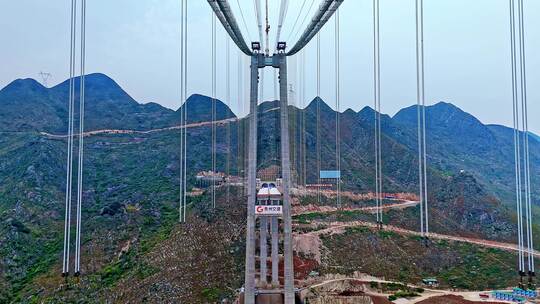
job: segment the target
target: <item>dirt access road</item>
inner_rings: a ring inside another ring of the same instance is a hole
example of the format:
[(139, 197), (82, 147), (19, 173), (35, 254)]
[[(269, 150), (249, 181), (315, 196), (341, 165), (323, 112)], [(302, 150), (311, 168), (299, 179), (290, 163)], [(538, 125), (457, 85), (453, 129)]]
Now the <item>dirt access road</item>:
[[(518, 247), (516, 244), (492, 241), (488, 240), (464, 237), (433, 233), (429, 233), (428, 236), (431, 239), (445, 240), (469, 243), (490, 248), (494, 248), (509, 251), (518, 251)], [(323, 234), (339, 234), (344, 232), (346, 228), (353, 227), (360, 227), (377, 228), (377, 224), (373, 223), (361, 221), (345, 222), (333, 222), (329, 223), (325, 222), (315, 221), (311, 223), (315, 226), (320, 225), (326, 225), (327, 227), (323, 229), (309, 232), (304, 234), (298, 234), (301, 235), (314, 235), (319, 236)], [(421, 236), (421, 233), (416, 231), (408, 230), (394, 226), (385, 225), (384, 230), (390, 231), (405, 235)], [(535, 250), (533, 253), (535, 257), (540, 257), (540, 252)]]
[[(293, 207), (293, 215), (299, 215), (319, 213), (332, 213), (338, 211), (362, 211), (368, 213), (374, 213), (377, 211), (377, 207), (373, 206), (367, 207), (349, 207), (338, 208), (331, 206), (319, 206), (310, 204), (302, 206), (298, 205)], [(420, 203), (417, 201), (404, 201), (396, 200), (395, 199), (396, 203), (388, 204), (382, 206), (381, 208), (383, 211), (393, 209), (403, 209), (417, 206)]]
[[(107, 129), (90, 131), (82, 133), (86, 137), (92, 136), (103, 135), (111, 135), (118, 134), (122, 135), (127, 134), (138, 134), (143, 135), (173, 130), (183, 129), (184, 126), (174, 126), (163, 128), (147, 130), (144, 131), (138, 130)], [(211, 121), (203, 122), (188, 124), (185, 127), (186, 128), (193, 128), (212, 125)], [(40, 132), (41, 135), (52, 138), (67, 138), (69, 135), (61, 134), (53, 134), (45, 132)], [(215, 122), (217, 126), (222, 126), (227, 123), (237, 121), (237, 118), (229, 118), (231, 119), (220, 120)], [(78, 134), (74, 134), (74, 136), (78, 136)]]
[[(392, 303), (405, 304), (461, 304), (484, 303), (488, 304), (495, 303), (509, 303), (511, 302), (499, 301), (492, 299), (487, 300), (480, 298), (480, 294), (488, 294), (492, 291), (466, 291), (466, 292), (426, 289), (423, 286), (424, 292), (419, 297), (408, 299), (398, 299)], [(390, 281), (367, 275), (363, 275), (358, 277), (331, 279), (325, 280), (305, 288), (303, 289), (311, 289), (333, 284), (338, 282), (349, 281), (354, 281), (361, 282), (366, 285), (373, 282), (388, 284), (402, 284), (399, 282)], [(386, 298), (391, 294), (379, 293), (372, 291), (370, 292), (366, 292), (366, 295), (377, 297), (382, 297)], [(411, 284), (405, 284), (411, 288), (416, 288), (421, 287)]]

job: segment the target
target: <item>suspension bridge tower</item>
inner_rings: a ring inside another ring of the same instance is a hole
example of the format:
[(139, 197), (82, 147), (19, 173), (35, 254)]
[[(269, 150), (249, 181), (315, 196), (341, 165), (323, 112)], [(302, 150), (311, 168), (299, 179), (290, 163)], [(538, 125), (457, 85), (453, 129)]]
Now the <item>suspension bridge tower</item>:
[[(252, 43), (253, 54), (251, 58), (250, 76), (251, 80), (250, 91), (249, 137), (248, 144), (249, 148), (248, 163), (248, 203), (245, 278), (243, 304), (270, 303), (295, 304), (293, 257), (291, 204), (289, 191), (291, 180), (289, 134), (287, 78), (287, 57), (285, 53), (286, 43), (278, 43), (277, 52), (271, 56), (261, 52), (260, 43)], [(279, 73), (280, 103), (281, 149), (281, 184), (269, 182), (263, 183), (257, 187), (257, 134), (258, 124), (257, 111), (259, 75), (259, 70), (267, 67), (278, 69)], [(270, 245), (271, 256), (270, 258), (271, 270), (270, 281), (268, 277), (268, 245)], [(279, 256), (279, 251), (280, 240), (282, 240), (282, 257)], [(268, 244), (268, 229), (270, 225), (270, 244)], [(259, 228), (258, 239), (259, 246), (257, 251), (257, 227)], [(279, 273), (283, 273), (283, 280), (280, 280)]]

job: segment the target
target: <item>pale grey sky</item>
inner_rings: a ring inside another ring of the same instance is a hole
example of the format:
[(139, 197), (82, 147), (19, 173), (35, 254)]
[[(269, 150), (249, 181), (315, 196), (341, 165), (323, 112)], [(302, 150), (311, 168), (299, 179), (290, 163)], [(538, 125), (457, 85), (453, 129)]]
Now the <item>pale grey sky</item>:
[[(511, 124), (511, 97), (510, 80), (508, 0), (425, 0), (426, 93), (429, 104), (441, 101), (451, 102), (476, 116), (486, 123)], [(175, 110), (179, 105), (179, 0), (88, 0), (87, 33), (87, 72), (102, 72), (112, 77), (139, 102), (153, 101)], [(0, 88), (17, 78), (37, 78), (41, 70), (53, 73), (52, 85), (68, 78), (69, 17), (70, 1), (19, 0), (15, 1), (3, 1), (0, 11)], [(382, 111), (393, 115), (400, 108), (416, 103), (415, 70), (415, 19), (414, 0), (381, 0), (382, 92)], [(341, 111), (350, 108), (357, 110), (372, 103), (372, 0), (346, 0), (341, 8)], [(206, 0), (189, 0), (190, 18), (190, 69), (189, 92), (209, 95), (211, 91), (210, 74), (211, 12)], [(540, 109), (540, 0), (525, 0), (527, 35), (528, 80), (531, 129), (540, 134), (540, 122), (536, 118)], [(322, 33), (323, 56), (329, 59), (322, 64), (323, 83), (322, 97), (334, 105), (334, 23), (332, 19)], [(315, 44), (311, 43), (307, 50), (307, 99), (311, 100), (315, 95)], [(238, 0), (243, 10), (252, 40), (257, 36), (253, 0)], [(282, 38), (287, 38), (304, 0), (291, 0)], [(232, 68), (232, 108), (238, 112), (237, 83), (237, 55), (234, 49), (231, 56)], [(219, 58), (218, 74), (225, 75), (225, 34), (219, 27), (218, 36)], [(275, 34), (279, 0), (270, 0), (270, 18), (273, 25), (272, 38)], [(273, 74), (269, 69), (266, 73), (265, 96), (268, 100), (273, 97)], [(218, 97), (223, 99), (225, 95), (225, 81), (219, 81)], [(239, 22), (244, 31), (236, 0), (230, 0)], [(305, 0), (305, 9), (315, 1), (310, 16), (321, 0)], [(289, 68), (294, 69), (294, 59)]]

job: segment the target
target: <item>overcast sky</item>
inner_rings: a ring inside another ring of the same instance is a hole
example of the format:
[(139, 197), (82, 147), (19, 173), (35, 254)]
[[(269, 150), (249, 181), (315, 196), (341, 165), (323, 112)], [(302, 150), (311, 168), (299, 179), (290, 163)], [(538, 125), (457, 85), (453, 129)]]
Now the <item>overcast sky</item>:
[[(508, 0), (425, 0), (426, 93), (429, 105), (443, 100), (453, 103), (487, 123), (511, 124), (511, 98)], [(143, 103), (153, 101), (175, 110), (179, 105), (179, 0), (90, 0), (87, 9), (87, 72), (100, 72), (109, 75), (137, 100)], [(0, 8), (0, 88), (17, 78), (39, 78), (38, 73), (43, 71), (53, 73), (52, 85), (68, 78), (69, 32), (69, 1), (18, 0), (3, 2)], [(394, 115), (400, 108), (416, 103), (415, 64), (415, 15), (414, 0), (381, 0), (382, 92), (382, 111)], [(350, 108), (357, 110), (372, 104), (373, 97), (372, 0), (346, 0), (341, 8), (341, 111)], [(211, 11), (206, 0), (189, 0), (190, 54), (189, 92), (211, 95)], [(527, 36), (526, 44), (531, 129), (540, 134), (540, 121), (536, 119), (540, 111), (540, 0), (525, 0)], [(335, 105), (334, 42), (334, 21), (331, 20), (321, 34), (323, 49), (322, 79), (323, 83), (322, 96), (330, 105)], [(258, 37), (252, 0), (238, 0), (244, 14), (249, 32), (244, 28), (236, 0), (229, 0), (248, 41)], [(316, 95), (315, 54), (315, 43), (311, 43), (306, 50), (307, 64), (307, 99), (311, 100)], [(292, 44), (298, 36), (291, 30), (305, 0), (291, 0), (282, 36)], [(218, 97), (222, 99), (226, 96), (225, 80), (225, 31), (218, 29), (219, 69)], [(231, 107), (237, 112), (242, 112), (237, 98), (238, 84), (238, 53), (231, 46)], [(270, 0), (271, 37), (274, 38), (280, 0)], [(265, 76), (265, 99), (274, 98), (273, 71), (267, 70)], [(321, 0), (307, 0), (299, 22), (307, 15), (311, 16)], [(293, 78), (297, 65), (293, 57), (289, 66)], [(313, 1), (311, 13), (306, 11)], [(303, 101), (295, 100), (301, 106)]]

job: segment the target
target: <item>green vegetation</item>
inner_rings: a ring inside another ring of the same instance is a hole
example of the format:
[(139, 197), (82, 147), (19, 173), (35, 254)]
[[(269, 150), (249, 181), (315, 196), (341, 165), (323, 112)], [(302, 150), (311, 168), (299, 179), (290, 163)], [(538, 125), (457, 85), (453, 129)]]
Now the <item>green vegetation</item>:
[(221, 292), (219, 289), (215, 288), (205, 288), (204, 290), (203, 288), (202, 294), (203, 298), (209, 302), (216, 302), (219, 300)]
[[(438, 279), (442, 288), (454, 288), (466, 290), (481, 290), (505, 288), (517, 284), (517, 278), (515, 274), (515, 264), (518, 257), (513, 253), (496, 249), (479, 247), (471, 244), (458, 242), (432, 240), (427, 248), (415, 237), (402, 236), (392, 232), (384, 231), (360, 229), (356, 230), (349, 229), (343, 234), (324, 235), (323, 244), (330, 251), (323, 262), (322, 273), (338, 273), (350, 274), (355, 271), (360, 271), (393, 280), (415, 284), (420, 284), (423, 277), (434, 277)], [(422, 290), (406, 290), (402, 284), (387, 284), (382, 288), (391, 291), (400, 290), (419, 294)], [(358, 256), (353, 248), (363, 248), (363, 254)], [(341, 265), (337, 269), (328, 265)]]
[[(242, 196), (236, 193), (227, 207), (210, 208), (208, 196), (189, 198), (189, 212), (196, 224), (178, 225), (179, 151), (179, 132), (173, 130), (144, 134), (105, 134), (88, 137), (85, 143), (84, 198), (83, 227), (85, 273), (79, 284), (59, 290), (58, 272), (62, 247), (66, 148), (66, 140), (42, 135), (42, 131), (61, 134), (67, 129), (66, 112), (67, 83), (48, 90), (32, 80), (20, 80), (0, 92), (0, 162), (2, 166), (0, 179), (0, 302), (67, 303), (78, 297), (83, 302), (140, 302), (150, 294), (182, 291), (167, 289), (172, 281), (190, 291), (202, 302), (219, 300), (241, 285), (245, 212)], [(430, 141), (429, 189), (435, 197), (431, 206), (433, 230), (445, 233), (468, 233), (491, 239), (513, 239), (515, 216), (501, 202), (511, 197), (513, 174), (512, 133), (505, 129), (482, 125), (465, 113), (447, 103), (430, 107)], [(433, 241), (430, 248), (423, 248), (417, 237), (404, 237), (386, 231), (374, 232), (364, 228), (350, 228), (345, 234), (323, 237), (324, 244), (332, 254), (326, 256), (321, 271), (327, 273), (360, 271), (408, 282), (417, 282), (424, 276), (436, 276), (444, 286), (468, 289), (514, 285), (515, 256), (510, 253), (443, 241)], [(179, 113), (153, 104), (139, 105), (107, 76), (97, 74), (87, 77), (87, 130), (116, 129), (146, 130), (177, 125)], [(384, 191), (416, 191), (416, 110), (409, 107), (386, 121), (383, 139)], [(342, 153), (343, 190), (370, 191), (373, 187), (373, 111), (366, 109), (358, 113), (343, 113), (343, 144), (348, 153)], [(318, 99), (303, 112), (306, 122), (306, 139), (316, 138), (316, 103), (321, 105), (321, 162), (330, 165), (335, 159), (335, 112)], [(188, 141), (188, 186), (193, 187), (195, 173), (211, 168), (211, 127), (189, 128)], [(260, 129), (260, 156), (261, 167), (276, 163), (279, 156), (275, 145), (280, 141), (275, 129), (269, 127)], [(332, 213), (313, 213), (296, 217), (297, 222), (372, 220), (372, 215), (357, 211), (339, 211)], [(240, 139), (245, 120), (231, 124), (231, 173), (239, 176), (245, 148)], [(190, 122), (208, 121), (213, 104), (210, 98), (196, 95), (189, 100)], [(418, 208), (384, 213), (384, 222), (411, 229), (417, 228)], [(226, 171), (226, 128), (219, 126), (217, 132), (217, 169)], [(263, 103), (259, 117), (261, 125), (273, 126), (276, 112), (266, 110), (276, 106), (272, 103)], [(531, 172), (540, 171), (540, 144), (534, 141), (531, 145)], [(231, 113), (222, 102), (217, 102), (218, 119), (231, 117)], [(110, 295), (119, 296), (121, 288), (134, 291), (129, 299), (103, 299)], [(190, 267), (174, 272), (168, 263), (181, 265), (188, 258)], [(356, 202), (343, 198), (344, 205), (362, 206), (373, 202)], [(315, 140), (306, 140), (306, 151), (315, 151)], [(291, 106), (291, 120), (301, 116), (299, 110)], [(307, 168), (315, 168), (315, 158), (307, 157)], [(308, 183), (316, 180), (316, 172), (308, 171)], [(321, 205), (334, 205), (333, 199), (322, 198)], [(314, 203), (312, 199), (301, 198), (300, 204)], [(535, 237), (540, 238), (540, 226), (535, 225)], [(184, 244), (192, 244), (198, 251), (189, 251)], [(540, 192), (534, 189), (533, 200), (538, 201)], [(416, 292), (404, 290), (395, 297)], [(463, 169), (475, 173), (457, 174)], [(359, 256), (358, 248), (366, 251)], [(194, 299), (180, 299), (187, 303)], [(537, 184), (537, 176), (531, 182)]]

